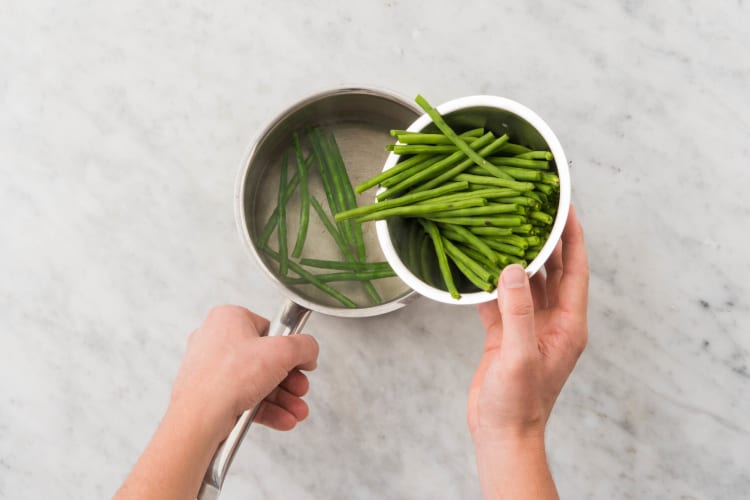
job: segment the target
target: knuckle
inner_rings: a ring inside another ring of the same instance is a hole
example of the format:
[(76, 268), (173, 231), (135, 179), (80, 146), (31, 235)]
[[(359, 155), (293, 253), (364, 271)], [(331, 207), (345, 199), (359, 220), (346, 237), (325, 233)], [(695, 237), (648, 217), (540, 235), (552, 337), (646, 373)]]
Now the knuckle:
[(586, 348), (588, 341), (588, 329), (586, 325), (570, 326), (559, 330), (559, 336), (563, 337), (567, 339), (565, 343), (568, 352), (577, 359)]
[(252, 321), (253, 313), (244, 307), (236, 305), (221, 305), (212, 307), (207, 314), (205, 322), (210, 323), (236, 321), (245, 322), (249, 320)]
[(533, 303), (529, 300), (510, 300), (505, 303), (505, 313), (516, 316), (525, 316), (533, 314)]
[(268, 367), (272, 366), (283, 366), (285, 369), (293, 363), (294, 356), (294, 352), (290, 337), (264, 337), (261, 344), (265, 346), (263, 350), (263, 356)]
[(297, 336), (303, 344), (303, 348), (305, 353), (309, 355), (310, 357), (317, 358), (319, 354), (319, 345), (317, 341), (313, 336), (305, 334), (301, 334)]

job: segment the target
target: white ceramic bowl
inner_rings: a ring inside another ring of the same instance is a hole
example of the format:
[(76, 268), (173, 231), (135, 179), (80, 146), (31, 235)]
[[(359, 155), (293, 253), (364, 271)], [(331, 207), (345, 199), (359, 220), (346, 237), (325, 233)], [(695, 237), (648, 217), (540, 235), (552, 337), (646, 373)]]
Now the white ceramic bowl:
[[(544, 120), (524, 105), (503, 97), (480, 95), (459, 98), (445, 103), (436, 108), (452, 127), (460, 129), (483, 127), (499, 136), (507, 132), (511, 141), (529, 146), (536, 150), (549, 150), (553, 155), (560, 182), (559, 207), (550, 235), (538, 255), (525, 269), (530, 277), (540, 270), (551, 254), (560, 238), (568, 215), (571, 192), (571, 185), (568, 162), (557, 137)], [(482, 291), (466, 293), (461, 291), (461, 299), (455, 300), (447, 291), (433, 287), (420, 279), (405, 266), (394, 247), (393, 239), (400, 237), (395, 232), (393, 220), (375, 222), (379, 243), (388, 262), (400, 278), (417, 293), (442, 303), (463, 305), (481, 303), (497, 298), (497, 289), (490, 293)], [(408, 131), (437, 130), (428, 115), (424, 114), (409, 126)], [(399, 160), (399, 156), (391, 152), (386, 161), (383, 171), (393, 168)]]

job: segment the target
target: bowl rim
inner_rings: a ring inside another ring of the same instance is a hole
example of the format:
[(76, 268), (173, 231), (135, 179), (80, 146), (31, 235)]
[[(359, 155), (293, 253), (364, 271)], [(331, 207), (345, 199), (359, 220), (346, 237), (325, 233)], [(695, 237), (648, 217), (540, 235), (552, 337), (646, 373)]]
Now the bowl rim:
[[(557, 137), (550, 127), (538, 114), (519, 102), (503, 97), (488, 95), (473, 95), (450, 100), (436, 107), (437, 111), (444, 116), (456, 111), (471, 108), (494, 108), (513, 113), (526, 121), (538, 131), (554, 156), (560, 180), (560, 190), (558, 210), (550, 235), (537, 256), (526, 266), (527, 275), (532, 276), (539, 272), (554, 250), (560, 239), (568, 216), (571, 197), (571, 182), (568, 162), (564, 151)], [(466, 305), (482, 303), (497, 299), (497, 288), (491, 292), (482, 291), (470, 293), (462, 293), (460, 299), (455, 299), (446, 291), (430, 286), (417, 277), (403, 264), (394, 247), (388, 230), (387, 221), (381, 220), (376, 222), (376, 234), (385, 257), (400, 279), (419, 294), (439, 302), (456, 305)], [(423, 114), (408, 127), (407, 131), (418, 132), (434, 122), (427, 114)], [(399, 156), (391, 152), (384, 163), (383, 171), (393, 168), (399, 160)], [(381, 187), (376, 193), (380, 193), (385, 189)]]

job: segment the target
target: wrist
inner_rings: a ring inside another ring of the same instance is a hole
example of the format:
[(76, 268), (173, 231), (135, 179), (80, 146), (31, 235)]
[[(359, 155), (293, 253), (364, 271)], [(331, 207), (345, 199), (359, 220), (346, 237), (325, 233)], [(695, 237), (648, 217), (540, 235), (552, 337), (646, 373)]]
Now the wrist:
[(482, 428), (478, 429), (471, 435), (478, 455), (487, 454), (509, 453), (514, 455), (521, 454), (525, 455), (530, 454), (545, 454), (545, 430), (543, 426), (525, 426), (523, 427), (512, 427), (496, 429), (494, 428)]
[(549, 499), (558, 498), (547, 461), (544, 438), (544, 429), (520, 429), (474, 433), (474, 438), (478, 471), (483, 498), (487, 500), (493, 500), (505, 498), (526, 498)]
[(234, 420), (220, 412), (214, 411), (210, 407), (191, 405), (172, 401), (166, 411), (160, 427), (167, 427), (173, 432), (209, 448), (216, 449), (221, 441), (226, 438), (233, 424)]

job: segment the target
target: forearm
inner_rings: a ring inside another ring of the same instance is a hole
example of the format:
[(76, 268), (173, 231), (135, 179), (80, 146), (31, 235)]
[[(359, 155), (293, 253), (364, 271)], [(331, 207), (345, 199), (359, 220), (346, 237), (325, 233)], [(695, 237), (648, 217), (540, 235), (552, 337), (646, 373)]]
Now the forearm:
[(213, 431), (198, 419), (184, 413), (180, 414), (168, 411), (155, 434), (123, 485), (114, 497), (119, 500), (128, 499), (195, 499), (203, 477), (218, 443)]
[(559, 499), (547, 462), (543, 434), (531, 436), (505, 436), (501, 438), (485, 439), (476, 439), (477, 462), (483, 500), (517, 499), (554, 500)]

